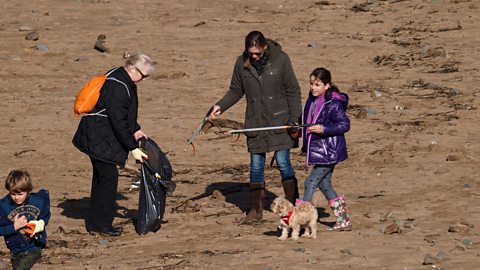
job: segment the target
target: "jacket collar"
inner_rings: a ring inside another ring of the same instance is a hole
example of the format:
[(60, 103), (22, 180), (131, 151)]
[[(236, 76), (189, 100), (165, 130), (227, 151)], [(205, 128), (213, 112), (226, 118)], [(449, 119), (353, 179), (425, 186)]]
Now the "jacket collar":
[(132, 80), (128, 74), (124, 67), (119, 67), (113, 72), (112, 73), (109, 77), (113, 77), (125, 83), (129, 89), (133, 89), (136, 90), (137, 88), (136, 84)]

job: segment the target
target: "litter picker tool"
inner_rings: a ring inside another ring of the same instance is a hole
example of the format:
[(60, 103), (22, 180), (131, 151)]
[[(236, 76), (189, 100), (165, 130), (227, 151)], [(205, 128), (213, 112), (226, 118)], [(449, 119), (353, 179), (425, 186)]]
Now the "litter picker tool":
[(206, 115), (202, 120), (199, 125), (192, 133), (192, 134), (191, 138), (187, 140), (187, 143), (191, 146), (192, 150), (192, 155), (195, 155), (195, 147), (194, 142), (195, 138), (199, 135), (204, 125), (209, 121), (209, 117), (211, 113), (213, 110), (213, 105), (209, 110)]
[(303, 128), (312, 126), (317, 124), (304, 124), (300, 125), (288, 125), (276, 126), (264, 127), (254, 128), (240, 129), (228, 131), (228, 133), (233, 134), (231, 135), (236, 134), (248, 132), (261, 131), (266, 131), (282, 129), (299, 128)]

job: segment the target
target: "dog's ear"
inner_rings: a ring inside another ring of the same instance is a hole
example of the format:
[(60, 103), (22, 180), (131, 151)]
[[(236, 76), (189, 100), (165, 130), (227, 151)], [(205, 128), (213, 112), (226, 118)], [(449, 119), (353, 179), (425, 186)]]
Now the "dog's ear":
[(273, 203), (270, 205), (270, 210), (273, 212), (275, 212), (274, 208), (275, 210), (275, 202), (271, 202)]
[(271, 203), (270, 208), (272, 212), (277, 213), (278, 209), (278, 200), (276, 199)]

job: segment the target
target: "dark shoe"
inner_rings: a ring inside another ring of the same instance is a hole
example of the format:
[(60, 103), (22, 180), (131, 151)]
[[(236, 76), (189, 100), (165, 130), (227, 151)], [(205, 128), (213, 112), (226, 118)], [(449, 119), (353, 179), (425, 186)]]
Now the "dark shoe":
[(89, 226), (87, 229), (87, 231), (91, 234), (99, 233), (100, 235), (107, 236), (115, 236), (113, 237), (120, 236), (122, 233), (122, 229), (120, 228), (116, 228), (112, 226), (102, 227), (99, 228), (94, 226)]

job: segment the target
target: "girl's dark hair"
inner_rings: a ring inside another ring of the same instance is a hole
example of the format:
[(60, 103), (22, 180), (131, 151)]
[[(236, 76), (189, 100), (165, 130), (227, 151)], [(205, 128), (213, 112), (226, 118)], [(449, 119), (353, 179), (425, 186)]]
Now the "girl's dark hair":
[(245, 38), (245, 51), (248, 51), (248, 49), (254, 46), (258, 46), (263, 47), (267, 45), (267, 42), (263, 34), (259, 31), (251, 31)]
[(335, 86), (332, 82), (332, 79), (330, 71), (325, 68), (321, 67), (315, 69), (311, 72), (310, 77), (312, 76), (320, 80), (323, 84), (327, 84), (330, 83), (331, 87), (326, 91), (340, 92), (336, 85)]

